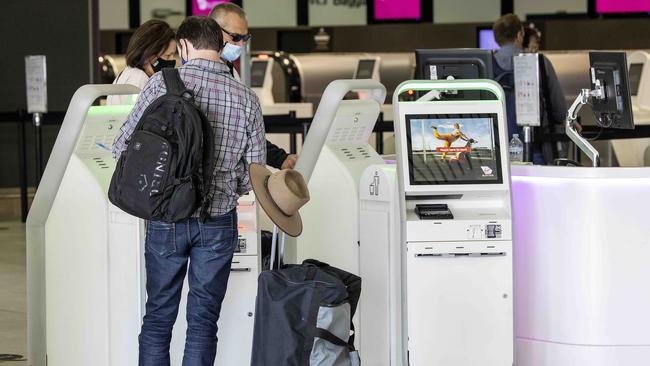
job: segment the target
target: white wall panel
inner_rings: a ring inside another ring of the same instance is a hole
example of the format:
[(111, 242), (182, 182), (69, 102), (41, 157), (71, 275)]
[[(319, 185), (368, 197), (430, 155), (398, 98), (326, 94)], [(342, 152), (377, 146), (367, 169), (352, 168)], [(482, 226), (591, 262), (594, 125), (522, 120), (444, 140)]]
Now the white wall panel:
[(500, 16), (501, 2), (500, 0), (434, 0), (434, 23), (456, 23), (479, 22), (493, 22)]

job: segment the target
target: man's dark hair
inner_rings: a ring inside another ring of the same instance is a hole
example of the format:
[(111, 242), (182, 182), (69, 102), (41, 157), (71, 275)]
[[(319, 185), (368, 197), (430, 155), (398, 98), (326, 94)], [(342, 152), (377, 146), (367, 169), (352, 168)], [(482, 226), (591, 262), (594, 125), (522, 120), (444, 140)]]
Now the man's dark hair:
[(190, 16), (183, 21), (176, 33), (176, 38), (177, 42), (182, 39), (186, 39), (191, 42), (195, 49), (200, 50), (209, 50), (220, 51), (223, 47), (223, 37), (221, 29), (217, 22), (213, 18), (202, 16)]
[(170, 26), (165, 22), (160, 20), (149, 20), (141, 25), (133, 34), (129, 42), (126, 53), (126, 62), (128, 66), (143, 70), (145, 62), (153, 57), (157, 57), (165, 51), (169, 45), (170, 41), (174, 40), (174, 33)]
[(493, 28), (494, 36), (497, 43), (501, 46), (511, 43), (516, 39), (519, 32), (523, 31), (523, 27), (521, 22), (517, 15), (513, 14), (506, 14), (501, 17), (494, 23)]

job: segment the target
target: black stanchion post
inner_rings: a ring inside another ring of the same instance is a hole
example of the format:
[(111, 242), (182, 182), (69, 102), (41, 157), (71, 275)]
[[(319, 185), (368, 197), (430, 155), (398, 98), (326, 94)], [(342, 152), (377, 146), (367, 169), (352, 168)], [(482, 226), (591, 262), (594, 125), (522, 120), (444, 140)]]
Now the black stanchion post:
[(21, 221), (26, 222), (29, 207), (28, 206), (28, 188), (27, 165), (26, 133), (25, 128), (26, 118), (26, 114), (24, 110), (18, 110), (18, 129), (19, 141), (18, 145), (19, 167), (20, 198), (21, 210)]
[(35, 187), (38, 187), (42, 176), (43, 170), (43, 157), (42, 134), (41, 126), (42, 122), (42, 117), (43, 117), (41, 113), (33, 113), (33, 122), (35, 130)]
[(377, 129), (375, 137), (376, 137), (376, 148), (377, 152), (381, 155), (383, 154), (383, 130), (384, 132), (383, 124), (384, 120), (383, 119), (383, 112), (380, 112), (377, 123)]
[(523, 157), (523, 162), (533, 162), (533, 131), (531, 126), (523, 126), (523, 142), (524, 146)]
[(290, 134), (290, 153), (292, 154), (296, 154), (297, 152), (297, 133), (295, 129), (296, 125), (296, 113), (294, 110), (290, 110), (292, 111), (289, 111), (289, 119), (292, 130)]

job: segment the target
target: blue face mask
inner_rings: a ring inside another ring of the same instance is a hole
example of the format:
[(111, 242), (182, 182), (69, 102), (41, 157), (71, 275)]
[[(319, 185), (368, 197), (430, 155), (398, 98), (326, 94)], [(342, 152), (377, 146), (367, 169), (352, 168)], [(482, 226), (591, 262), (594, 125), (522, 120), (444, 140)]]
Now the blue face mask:
[(226, 60), (230, 62), (233, 62), (237, 60), (240, 56), (242, 52), (243, 48), (242, 46), (236, 45), (230, 43), (226, 43), (221, 53), (221, 57)]

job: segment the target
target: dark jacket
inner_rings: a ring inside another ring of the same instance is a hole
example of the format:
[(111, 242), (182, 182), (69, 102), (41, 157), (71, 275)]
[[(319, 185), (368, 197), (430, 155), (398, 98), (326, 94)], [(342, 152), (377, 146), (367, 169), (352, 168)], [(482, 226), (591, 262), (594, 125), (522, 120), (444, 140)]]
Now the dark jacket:
[[(266, 164), (277, 169), (281, 169), (281, 167), (286, 158), (287, 158), (288, 154), (285, 150), (281, 148), (267, 140), (266, 141)], [(228, 67), (232, 76), (239, 80), (239, 75), (235, 75), (236, 71), (234, 67), (233, 63), (224, 61)]]

